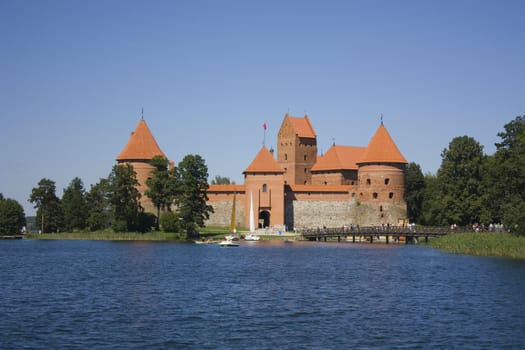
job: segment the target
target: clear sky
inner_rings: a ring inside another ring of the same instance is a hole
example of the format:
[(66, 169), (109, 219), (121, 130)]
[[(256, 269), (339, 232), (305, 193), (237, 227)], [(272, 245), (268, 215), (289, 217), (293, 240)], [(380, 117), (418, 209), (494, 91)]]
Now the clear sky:
[(211, 178), (219, 174), (243, 184), (242, 171), (250, 164), (263, 142), (263, 123), (268, 123), (266, 146), (275, 148), (277, 133), (286, 112), (298, 117), (308, 113), (317, 134), (319, 150), (325, 152), (332, 144), (366, 146), (384, 117), (384, 123), (407, 161), (420, 164), (424, 172), (435, 173), (441, 164), (441, 152), (455, 136), (470, 135), (480, 142), (487, 154), (492, 154), (504, 125), (525, 112), (525, 0), (468, 1), (460, 0), (418, 1), (272, 1), (106, 1), (0, 0), (0, 192), (22, 203), (27, 215), (35, 214), (28, 196), (42, 177), (56, 181), (58, 197), (74, 177), (80, 177), (87, 188), (107, 176), (141, 117), (141, 110), (161, 149), (177, 164), (186, 154), (199, 154), (206, 160)]

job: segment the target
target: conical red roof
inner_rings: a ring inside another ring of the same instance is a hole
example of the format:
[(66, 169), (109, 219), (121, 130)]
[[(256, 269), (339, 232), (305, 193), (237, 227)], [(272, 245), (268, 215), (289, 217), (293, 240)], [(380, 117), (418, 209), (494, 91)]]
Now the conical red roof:
[(272, 172), (277, 173), (284, 173), (284, 171), (279, 164), (265, 146), (263, 146), (250, 165), (246, 169), (243, 173), (268, 173)]
[(406, 164), (407, 162), (399, 150), (385, 127), (382, 123), (369, 143), (369, 144), (361, 159), (356, 164), (369, 163), (399, 163)]
[(135, 130), (132, 134), (127, 144), (116, 159), (117, 161), (134, 160), (150, 160), (155, 156), (159, 155), (166, 158), (165, 154), (161, 150), (147, 125), (144, 119), (142, 119), (137, 126)]

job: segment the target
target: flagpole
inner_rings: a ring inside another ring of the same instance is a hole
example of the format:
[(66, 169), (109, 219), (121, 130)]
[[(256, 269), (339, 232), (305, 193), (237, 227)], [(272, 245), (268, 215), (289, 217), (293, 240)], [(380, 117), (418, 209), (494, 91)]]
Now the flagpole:
[(263, 146), (265, 146), (266, 136), (266, 134), (267, 126), (265, 122), (263, 125), (264, 134), (262, 135), (264, 135), (263, 138)]

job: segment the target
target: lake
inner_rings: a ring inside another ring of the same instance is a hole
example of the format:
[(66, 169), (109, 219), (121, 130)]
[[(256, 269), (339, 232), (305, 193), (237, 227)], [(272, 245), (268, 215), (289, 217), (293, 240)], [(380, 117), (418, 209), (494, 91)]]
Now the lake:
[(248, 242), (236, 248), (222, 248), (216, 245), (203, 245), (147, 242), (0, 240), (0, 349), (304, 349), (525, 349), (525, 262), (506, 259), (452, 255), (421, 246), (376, 244)]

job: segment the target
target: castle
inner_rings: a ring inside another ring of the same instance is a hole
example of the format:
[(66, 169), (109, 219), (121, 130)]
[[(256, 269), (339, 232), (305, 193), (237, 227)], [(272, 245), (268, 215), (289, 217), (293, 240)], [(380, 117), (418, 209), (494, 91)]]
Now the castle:
[[(237, 226), (249, 227), (250, 198), (253, 204), (256, 222), (260, 228), (273, 227), (291, 229), (297, 227), (339, 227), (351, 225), (364, 225), (401, 224), (405, 222), (407, 215), (405, 195), (405, 169), (407, 162), (399, 150), (382, 122), (367, 146), (363, 147), (333, 145), (324, 155), (318, 155), (317, 137), (309, 117), (296, 117), (286, 114), (278, 134), (277, 143), (277, 154), (263, 146), (253, 160), (244, 171), (244, 184), (220, 185), (210, 185), (208, 192), (209, 204), (213, 206), (215, 212), (209, 218), (206, 225), (229, 226), (234, 194), (236, 195), (236, 210)], [(153, 168), (148, 162), (156, 155), (164, 155), (154, 138), (145, 121), (141, 120), (126, 146), (116, 159), (118, 163), (128, 163), (134, 166), (140, 186), (139, 190), (143, 194), (145, 190), (145, 182)], [(154, 212), (151, 201), (143, 195), (140, 202), (147, 211)]]

